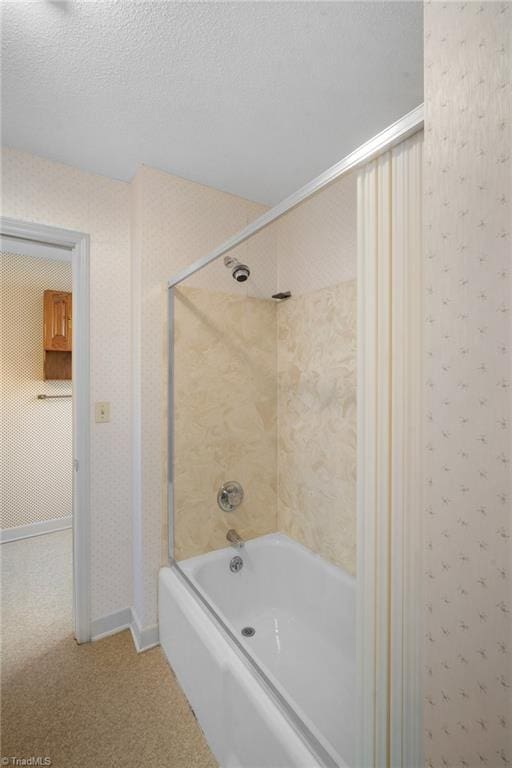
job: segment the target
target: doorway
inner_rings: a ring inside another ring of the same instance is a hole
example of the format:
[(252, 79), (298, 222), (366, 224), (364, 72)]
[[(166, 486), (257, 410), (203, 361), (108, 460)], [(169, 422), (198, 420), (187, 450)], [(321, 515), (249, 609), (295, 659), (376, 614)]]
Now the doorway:
[[(32, 283), (32, 291), (40, 289), (47, 275), (49, 282), (40, 299), (40, 318), (34, 316), (33, 331), (39, 321), (40, 339), (33, 338), (29, 344), (33, 352), (38, 344), (39, 364), (33, 358), (31, 368), (42, 368), (35, 373), (38, 391), (26, 393), (36, 424), (51, 426), (52, 434), (47, 431), (48, 447), (44, 447), (45, 436), (32, 431), (33, 457), (28, 452), (26, 472), (14, 458), (6, 463), (2, 496), (9, 528), (2, 531), (2, 542), (9, 546), (52, 532), (59, 540), (57, 560), (62, 556), (62, 573), (66, 572), (66, 531), (70, 528), (72, 551), (70, 569), (72, 584), (72, 621), (74, 638), (80, 643), (90, 640), (89, 541), (89, 241), (86, 234), (43, 225), (0, 218), (1, 250), (5, 255), (4, 268), (25, 275), (25, 287)], [(61, 329), (56, 332), (54, 349), (46, 338), (43, 344), (43, 308)], [(19, 301), (18, 320), (21, 329), (25, 310), (20, 281), (13, 283), (13, 301)], [(13, 510), (12, 487), (25, 495), (19, 510)], [(31, 507), (35, 509), (46, 506), (39, 519), (26, 519)], [(12, 354), (27, 361), (27, 351), (19, 349)], [(34, 471), (35, 456), (42, 457), (45, 463)], [(7, 368), (7, 349), (4, 343), (2, 368)], [(71, 426), (72, 438), (66, 431), (65, 424)], [(52, 447), (58, 466), (52, 463)], [(24, 423), (24, 414), (20, 414), (20, 424)], [(24, 513), (16, 518), (16, 511)]]

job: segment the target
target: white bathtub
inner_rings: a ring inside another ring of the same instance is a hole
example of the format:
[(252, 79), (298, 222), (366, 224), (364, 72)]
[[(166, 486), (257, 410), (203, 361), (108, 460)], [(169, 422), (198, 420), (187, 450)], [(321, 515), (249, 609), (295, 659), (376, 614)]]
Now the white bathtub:
[[(355, 579), (280, 533), (253, 539), (239, 552), (245, 564), (237, 574), (229, 570), (230, 559), (237, 553), (230, 547), (178, 563), (190, 583), (174, 568), (163, 568), (160, 573), (159, 610), (161, 644), (198, 718), (221, 768), (310, 768), (323, 765), (350, 766), (354, 764), (355, 640)], [(256, 629), (253, 637), (243, 637), (241, 629), (248, 626)], [(220, 616), (221, 624), (215, 619), (205, 602)], [(264, 674), (258, 677), (251, 657)]]

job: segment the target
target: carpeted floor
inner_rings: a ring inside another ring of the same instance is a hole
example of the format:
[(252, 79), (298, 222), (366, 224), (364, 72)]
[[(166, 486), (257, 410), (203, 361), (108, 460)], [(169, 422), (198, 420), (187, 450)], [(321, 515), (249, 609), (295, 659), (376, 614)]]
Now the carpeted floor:
[(64, 531), (2, 545), (2, 614), (1, 715), (0, 728), (2, 757), (51, 757), (53, 768), (142, 768), (212, 768), (216, 765), (184, 696), (159, 648), (137, 655), (128, 631), (82, 646), (76, 645), (71, 632), (71, 531)]

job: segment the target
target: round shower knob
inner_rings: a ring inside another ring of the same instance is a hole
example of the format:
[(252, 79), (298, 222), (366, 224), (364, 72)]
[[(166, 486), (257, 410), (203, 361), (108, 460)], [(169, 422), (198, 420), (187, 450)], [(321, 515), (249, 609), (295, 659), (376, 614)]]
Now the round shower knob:
[(228, 481), (222, 485), (217, 494), (217, 503), (221, 510), (225, 512), (231, 512), (241, 505), (244, 498), (244, 492), (242, 486), (236, 481)]

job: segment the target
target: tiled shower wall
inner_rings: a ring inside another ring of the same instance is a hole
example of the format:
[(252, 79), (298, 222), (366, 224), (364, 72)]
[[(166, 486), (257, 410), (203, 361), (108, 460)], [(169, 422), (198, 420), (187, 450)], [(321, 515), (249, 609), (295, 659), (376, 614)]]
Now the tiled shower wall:
[(43, 292), (48, 289), (72, 291), (72, 275), (70, 262), (44, 259), (3, 252), (0, 255), (0, 348), (1, 352), (0, 417), (2, 439), (0, 449), (0, 525), (2, 530), (60, 518), (72, 518), (72, 399), (38, 400), (37, 395), (41, 393), (62, 395), (71, 392), (71, 381), (43, 381)]
[[(174, 517), (175, 557), (181, 559), (227, 546), (226, 531), (233, 527), (246, 539), (276, 531), (277, 513), (277, 372), (276, 317), (278, 307), (273, 301), (184, 287), (175, 290), (174, 337), (174, 390), (175, 438)], [(246, 492), (243, 504), (231, 513), (223, 513), (217, 506), (216, 497), (219, 487), (227, 480), (238, 480)]]
[(354, 574), (356, 567), (356, 281), (350, 280), (287, 300), (278, 307), (278, 528), (325, 558)]
[(508, 3), (433, 3), (425, 5), (425, 313), (426, 428), (425, 601), (425, 757), (427, 766), (474, 768), (512, 766), (511, 487), (511, 326), (512, 116), (511, 57), (512, 5)]
[[(179, 560), (226, 546), (226, 530), (233, 526), (246, 539), (280, 530), (324, 557), (355, 574), (356, 406), (356, 284), (353, 280), (294, 297), (278, 304), (270, 300), (182, 286), (174, 292), (174, 527), (175, 557)], [(243, 506), (228, 515), (221, 513), (215, 501), (218, 488), (228, 478), (240, 481), (246, 492)]]

